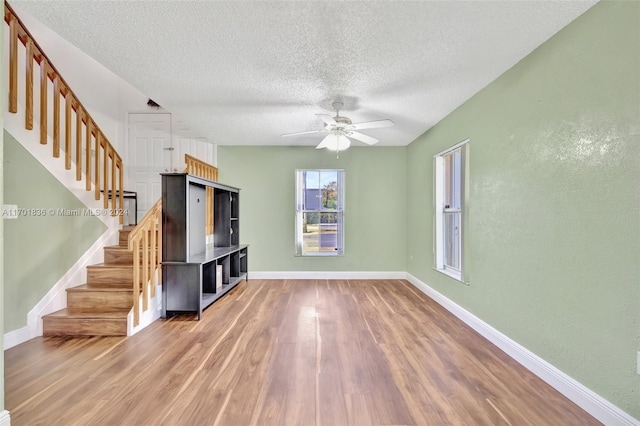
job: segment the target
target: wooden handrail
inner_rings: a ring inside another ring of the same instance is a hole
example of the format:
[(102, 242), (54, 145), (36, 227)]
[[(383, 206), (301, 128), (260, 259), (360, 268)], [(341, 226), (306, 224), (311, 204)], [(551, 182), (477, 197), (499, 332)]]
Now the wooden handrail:
[[(140, 300), (142, 296), (142, 310), (147, 311), (149, 298), (155, 297), (155, 289), (159, 279), (161, 278), (162, 242), (162, 199), (159, 199), (130, 233), (128, 237), (128, 250), (133, 253), (133, 310), (134, 326), (139, 325), (140, 311)], [(142, 262), (139, 256), (142, 252)]]
[(218, 180), (218, 168), (187, 154), (185, 154), (185, 162), (187, 166), (186, 173), (192, 174), (209, 180), (216, 181)]
[[(123, 191), (124, 181), (123, 160), (92, 118), (88, 111), (73, 92), (22, 22), (5, 0), (4, 18), (9, 27), (9, 100), (8, 109), (10, 113), (18, 113), (18, 42), (24, 46), (26, 54), (25, 79), (25, 129), (33, 130), (34, 104), (33, 86), (34, 62), (40, 67), (40, 144), (48, 144), (48, 132), (47, 125), (49, 114), (47, 101), (49, 86), (49, 82), (53, 82), (53, 157), (58, 158), (61, 154), (60, 134), (61, 108), (61, 97), (64, 98), (64, 121), (65, 125), (64, 144), (65, 168), (71, 171), (73, 158), (76, 166), (75, 176), (77, 181), (86, 180), (85, 190), (91, 191), (92, 175), (97, 200), (104, 196), (104, 207), (108, 209), (108, 196), (112, 194), (111, 216), (119, 215), (119, 223), (123, 223), (124, 203)], [(85, 145), (86, 153), (85, 174), (82, 173), (82, 125), (86, 128)], [(75, 144), (72, 143), (72, 116), (75, 112), (76, 118)], [(92, 174), (90, 159), (93, 145), (95, 152), (95, 169)], [(71, 155), (75, 146), (75, 158)], [(104, 161), (100, 164), (101, 152)]]

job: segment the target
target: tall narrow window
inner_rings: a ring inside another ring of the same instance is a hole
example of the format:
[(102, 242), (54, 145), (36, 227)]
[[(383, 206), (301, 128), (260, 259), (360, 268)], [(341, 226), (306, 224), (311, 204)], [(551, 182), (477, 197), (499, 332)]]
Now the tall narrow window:
[(468, 139), (461, 143), (435, 156), (435, 254), (436, 269), (463, 282), (463, 231), (465, 180), (465, 165)]
[(344, 228), (343, 224), (344, 204), (344, 170), (329, 169), (311, 170), (296, 170), (296, 254), (300, 256), (329, 256), (342, 255), (344, 251)]

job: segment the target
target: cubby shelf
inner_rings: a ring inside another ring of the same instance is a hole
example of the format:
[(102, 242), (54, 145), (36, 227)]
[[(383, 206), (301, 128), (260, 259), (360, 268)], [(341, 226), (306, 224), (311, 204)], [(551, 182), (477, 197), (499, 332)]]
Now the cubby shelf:
[[(248, 245), (239, 245), (239, 189), (184, 173), (164, 173), (162, 177), (163, 219), (163, 260), (162, 264), (163, 284), (163, 305), (162, 314), (164, 318), (183, 312), (197, 313), (199, 320), (203, 310), (225, 294), (243, 280), (247, 279), (247, 269)], [(213, 235), (207, 236), (207, 216), (213, 218)], [(206, 245), (209, 240), (213, 239), (213, 247)], [(207, 206), (212, 206), (213, 211), (207, 213)], [(208, 195), (214, 199), (207, 200)]]

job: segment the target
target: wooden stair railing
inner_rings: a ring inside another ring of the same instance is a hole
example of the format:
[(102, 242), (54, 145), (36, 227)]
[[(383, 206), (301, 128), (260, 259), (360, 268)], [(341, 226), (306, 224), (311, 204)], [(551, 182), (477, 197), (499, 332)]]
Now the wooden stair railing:
[[(48, 143), (48, 131), (47, 127), (49, 111), (47, 99), (51, 81), (53, 85), (53, 119), (52, 146), (54, 159), (61, 156), (61, 97), (64, 98), (64, 152), (65, 168), (70, 171), (75, 160), (75, 181), (85, 180), (85, 190), (91, 191), (93, 181), (96, 201), (103, 197), (103, 209), (109, 209), (112, 216), (119, 215), (119, 222), (123, 224), (124, 202), (123, 190), (124, 180), (123, 160), (80, 101), (7, 2), (5, 1), (4, 18), (9, 27), (9, 96), (8, 109), (10, 113), (18, 113), (18, 41), (26, 48), (25, 85), (25, 128), (33, 131), (34, 123), (34, 62), (39, 66), (40, 94), (40, 143), (44, 145)], [(75, 114), (75, 139), (72, 144), (72, 118)], [(92, 148), (95, 155), (93, 169), (91, 160)], [(85, 152), (84, 171), (82, 157), (84, 147)]]
[(185, 158), (186, 168), (185, 172), (194, 175), (213, 181), (218, 181), (218, 168), (187, 154), (185, 154)]
[(162, 199), (159, 199), (130, 233), (128, 237), (128, 250), (133, 253), (133, 312), (134, 326), (139, 325), (140, 311), (140, 297), (142, 297), (142, 308), (143, 312), (148, 310), (148, 303), (150, 298), (155, 297), (155, 288), (161, 277), (162, 245)]
[[(150, 298), (155, 297), (155, 288), (161, 277), (162, 245), (162, 199), (159, 199), (128, 236), (128, 250), (133, 253), (133, 312), (134, 326), (139, 325), (140, 313), (140, 298), (142, 298), (142, 312), (147, 311)], [(187, 166), (184, 172), (214, 181), (218, 180), (218, 169), (211, 165), (187, 154), (185, 160)], [(213, 234), (213, 188), (207, 188), (206, 199), (206, 224), (207, 234)]]

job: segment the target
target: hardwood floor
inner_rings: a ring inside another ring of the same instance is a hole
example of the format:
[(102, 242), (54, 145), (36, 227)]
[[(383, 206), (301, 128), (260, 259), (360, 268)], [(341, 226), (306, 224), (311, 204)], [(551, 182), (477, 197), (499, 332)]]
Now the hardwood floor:
[(392, 425), (590, 425), (598, 422), (409, 284), (399, 280), (366, 281), (314, 280), (251, 280), (239, 286), (204, 312), (202, 322), (193, 321), (193, 316), (178, 316), (166, 321), (160, 320), (133, 337), (39, 338), (5, 351), (5, 406), (11, 413), (12, 425), (152, 425)]

